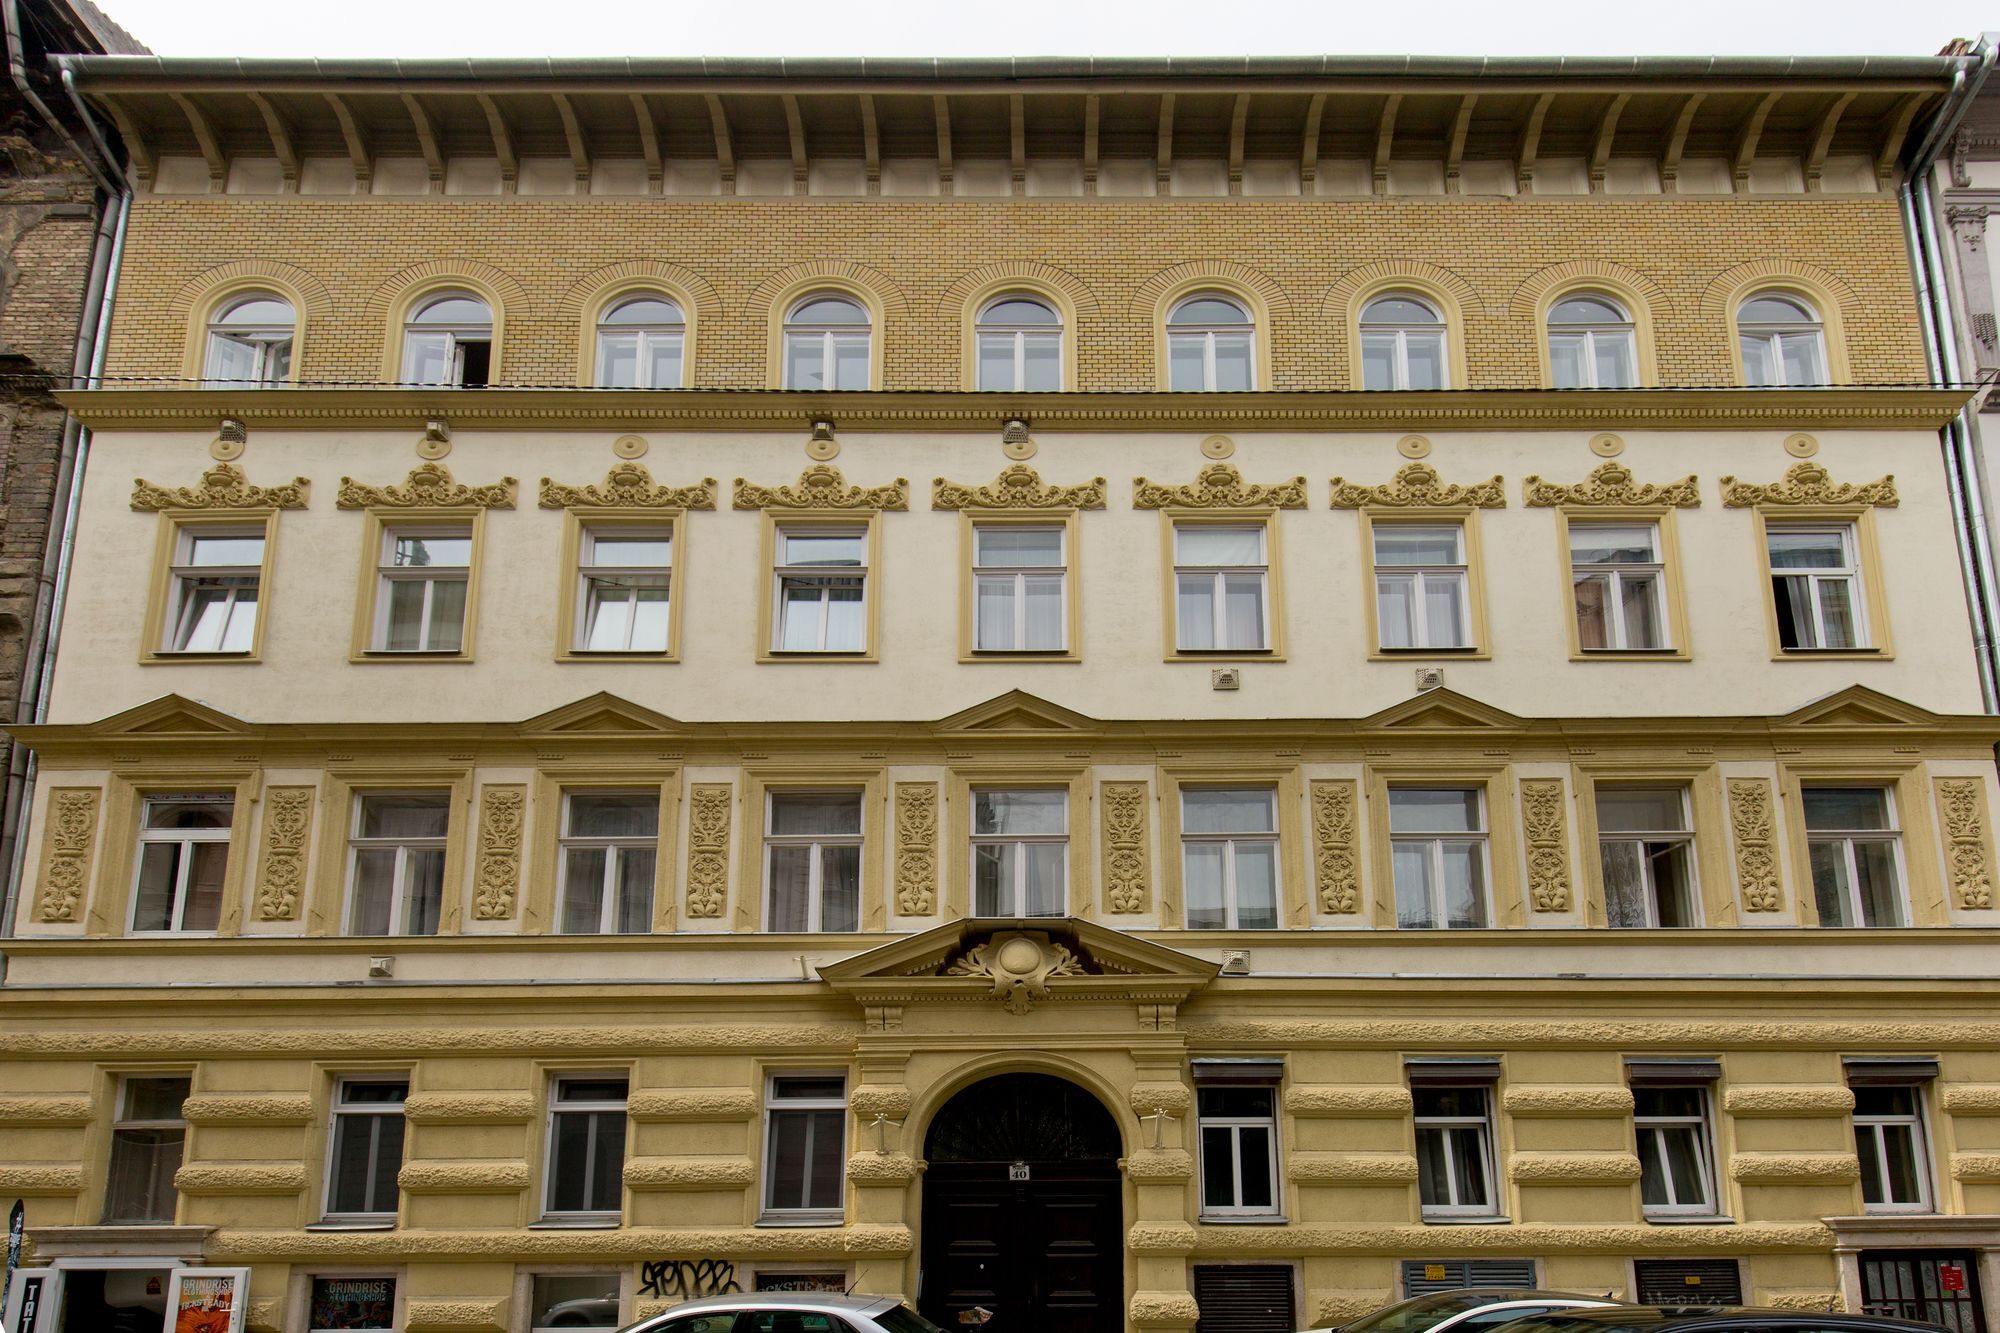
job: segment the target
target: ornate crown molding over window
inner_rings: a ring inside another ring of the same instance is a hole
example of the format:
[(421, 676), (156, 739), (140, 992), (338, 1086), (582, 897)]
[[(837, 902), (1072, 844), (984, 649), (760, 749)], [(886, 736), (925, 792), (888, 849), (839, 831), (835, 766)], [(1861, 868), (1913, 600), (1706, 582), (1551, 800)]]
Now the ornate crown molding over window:
[(938, 784), (934, 782), (896, 783), (896, 886), (898, 914), (909, 916), (926, 916), (935, 911), (938, 857), (937, 846)]
[(256, 900), (257, 917), (262, 921), (289, 921), (297, 918), (304, 893), (307, 847), (311, 824), (314, 788), (302, 786), (272, 787), (266, 792), (263, 841)]
[(1356, 783), (1350, 779), (1312, 781), (1310, 789), (1315, 863), (1320, 911), (1329, 914), (1351, 914), (1360, 910), (1360, 889), (1356, 839)]
[(133, 510), (143, 512), (170, 510), (213, 510), (255, 508), (301, 510), (307, 507), (308, 478), (296, 476), (291, 483), (268, 487), (250, 485), (245, 472), (227, 462), (220, 462), (203, 473), (195, 487), (169, 488), (155, 485), (142, 479), (135, 480), (130, 505)]
[(593, 507), (647, 509), (715, 509), (717, 479), (704, 477), (700, 483), (679, 487), (656, 485), (649, 471), (642, 464), (627, 461), (614, 464), (603, 483), (577, 486), (558, 483), (547, 477), (541, 478), (539, 500), (540, 508)]
[(1956, 905), (1965, 910), (1984, 910), (1993, 907), (1993, 878), (1991, 868), (1991, 851), (1987, 840), (1983, 810), (1985, 803), (1983, 782), (1977, 779), (1940, 779), (1936, 784), (1936, 798), (1946, 840), (1948, 873)]
[(56, 789), (50, 793), (40, 882), (35, 911), (36, 920), (43, 923), (67, 923), (76, 922), (89, 879), (102, 793), (98, 788)]
[(687, 916), (698, 918), (717, 918), (723, 916), (727, 895), (728, 858), (733, 791), (727, 784), (695, 784), (690, 791), (689, 840), (686, 891)]
[(470, 507), (508, 509), (514, 508), (516, 479), (504, 476), (497, 483), (469, 486), (456, 483), (448, 469), (438, 462), (425, 462), (412, 469), (403, 485), (373, 486), (342, 476), (336, 507), (345, 510), (375, 507), (390, 508), (431, 508)]
[(1806, 506), (1834, 504), (1855, 504), (1889, 508), (1898, 507), (1899, 501), (1892, 475), (1886, 475), (1873, 483), (1833, 483), (1826, 468), (1808, 459), (1795, 464), (1779, 482), (1767, 484), (1743, 482), (1728, 474), (1719, 479), (1725, 506), (1739, 508), (1763, 505)]
[(1015, 509), (1104, 509), (1106, 504), (1106, 480), (1100, 476), (1087, 483), (1068, 485), (1044, 484), (1037, 471), (1027, 463), (1016, 463), (1002, 470), (993, 483), (978, 487), (949, 481), (943, 477), (934, 478), (932, 504), (933, 510), (961, 510), (974, 508)]
[(1727, 784), (1729, 810), (1735, 845), (1735, 868), (1743, 909), (1750, 912), (1780, 911), (1782, 901), (1777, 858), (1773, 845), (1772, 787), (1767, 779), (1730, 779)]
[(849, 486), (840, 470), (830, 463), (817, 462), (804, 469), (797, 484), (771, 487), (755, 484), (739, 477), (734, 482), (733, 507), (738, 510), (875, 511), (904, 511), (908, 509), (907, 480), (899, 477), (893, 483), (871, 487)]
[(1536, 912), (1563, 912), (1571, 907), (1571, 885), (1563, 783), (1558, 779), (1522, 780), (1519, 785), (1531, 904)]
[(1103, 871), (1108, 911), (1118, 914), (1143, 912), (1149, 907), (1148, 832), (1147, 828), (1148, 790), (1144, 782), (1107, 782), (1100, 786), (1103, 846)]
[(1307, 506), (1305, 477), (1299, 476), (1284, 482), (1269, 485), (1245, 483), (1235, 466), (1225, 462), (1215, 462), (1201, 469), (1195, 482), (1188, 485), (1174, 486), (1153, 482), (1144, 477), (1134, 478), (1134, 507), (1138, 509), (1189, 508), (1250, 508), (1301, 509)]
[(1332, 478), (1331, 506), (1335, 508), (1415, 508), (1448, 507), (1504, 508), (1506, 504), (1503, 479), (1497, 474), (1489, 481), (1467, 485), (1442, 483), (1435, 468), (1424, 462), (1413, 462), (1400, 469), (1391, 483), (1374, 487), (1350, 483), (1342, 477)]
[(1635, 483), (1630, 469), (1615, 461), (1609, 461), (1596, 468), (1585, 482), (1569, 485), (1547, 482), (1535, 474), (1524, 478), (1524, 503), (1531, 507), (1552, 507), (1565, 505), (1589, 507), (1634, 506), (1663, 506), (1679, 508), (1695, 508), (1700, 506), (1697, 478), (1692, 474), (1675, 483)]
[(514, 917), (522, 853), (522, 839), (526, 802), (526, 788), (520, 785), (488, 785), (481, 789), (474, 910), (476, 920), (505, 920)]

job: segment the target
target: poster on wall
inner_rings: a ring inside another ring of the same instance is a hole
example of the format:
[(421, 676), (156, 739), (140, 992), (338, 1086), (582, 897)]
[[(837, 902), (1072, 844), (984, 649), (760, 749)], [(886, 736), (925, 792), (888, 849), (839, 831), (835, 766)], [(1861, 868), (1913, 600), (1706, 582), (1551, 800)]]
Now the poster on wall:
[(168, 1333), (243, 1333), (248, 1277), (248, 1269), (183, 1269), (173, 1270), (167, 1294)]
[(348, 1330), (388, 1330), (394, 1328), (395, 1279), (390, 1277), (314, 1278), (311, 1285), (309, 1329), (314, 1333), (344, 1333)]

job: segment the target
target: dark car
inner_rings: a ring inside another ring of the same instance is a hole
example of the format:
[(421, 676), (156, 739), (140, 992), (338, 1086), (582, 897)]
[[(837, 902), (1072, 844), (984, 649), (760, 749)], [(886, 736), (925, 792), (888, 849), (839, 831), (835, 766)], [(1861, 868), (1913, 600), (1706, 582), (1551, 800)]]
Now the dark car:
[(1705, 1306), (1621, 1306), (1598, 1310), (1559, 1311), (1519, 1320), (1501, 1326), (1505, 1333), (1938, 1333), (1940, 1325), (1876, 1315), (1827, 1313), (1751, 1307)]

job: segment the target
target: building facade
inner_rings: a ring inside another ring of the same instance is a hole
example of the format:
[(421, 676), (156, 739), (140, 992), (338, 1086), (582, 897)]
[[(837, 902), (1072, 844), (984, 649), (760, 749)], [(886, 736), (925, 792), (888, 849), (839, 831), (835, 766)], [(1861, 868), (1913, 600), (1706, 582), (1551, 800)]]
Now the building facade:
[(1967, 59), (1808, 63), (813, 62), (299, 66), (88, 58), (65, 67), (129, 152), (136, 175), (101, 386), (64, 396), (94, 433), (48, 721), (19, 730), (41, 766), (6, 960), (3, 1194), (25, 1196), (40, 1332), (236, 1289), (251, 1329), (514, 1333), (619, 1320), (713, 1291), (806, 1284), (905, 1294), (936, 1322), (1025, 1329), (1286, 1329), (1347, 1318), (1409, 1292), (1470, 1283), (1924, 1313), (1970, 1331), (2000, 1285), (2000, 1011), (1994, 978), (1994, 744), (1938, 438), (1968, 394), (1931, 384), (1897, 194), (1911, 140), (1948, 109)]

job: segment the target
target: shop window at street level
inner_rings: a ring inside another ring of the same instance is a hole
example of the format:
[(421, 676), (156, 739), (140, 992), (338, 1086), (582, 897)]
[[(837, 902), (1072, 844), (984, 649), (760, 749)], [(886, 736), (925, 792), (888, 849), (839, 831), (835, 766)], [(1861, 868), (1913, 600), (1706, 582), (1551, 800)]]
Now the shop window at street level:
[(615, 1273), (539, 1274), (532, 1277), (530, 1333), (562, 1333), (566, 1330), (585, 1328), (616, 1328), (620, 1326), (620, 1276)]
[(187, 793), (146, 796), (142, 809), (138, 866), (133, 889), (132, 933), (208, 933), (216, 930), (220, 919), (234, 805), (229, 793)]
[(846, 1160), (846, 1080), (841, 1074), (774, 1074), (768, 1082), (765, 1107), (766, 1125), (763, 1216), (766, 1221), (798, 1225), (837, 1224), (842, 1218), (844, 1169)]
[(642, 934), (651, 931), (657, 862), (660, 796), (658, 790), (566, 792), (563, 799), (563, 825), (560, 841), (559, 931), (566, 934)]
[(325, 1213), (328, 1220), (392, 1222), (397, 1214), (399, 1197), (398, 1174), (403, 1161), (405, 1131), (404, 1106), (408, 1092), (407, 1078), (341, 1078), (333, 1098)]
[(765, 843), (766, 893), (766, 929), (776, 932), (851, 932), (859, 929), (862, 840), (861, 792), (855, 791), (809, 792), (787, 791), (769, 793)]
[(565, 1221), (616, 1221), (622, 1210), (622, 1177), (626, 1146), (628, 1079), (602, 1075), (561, 1076), (553, 1081), (549, 1115), (547, 1168), (544, 1195), (544, 1216)]
[(186, 1127), (181, 1108), (190, 1093), (191, 1079), (185, 1075), (132, 1075), (119, 1079), (117, 1117), (112, 1126), (103, 1219), (107, 1225), (174, 1223), (178, 1197), (173, 1179), (184, 1159)]
[(391, 1330), (395, 1328), (396, 1278), (383, 1276), (314, 1276), (309, 1284), (308, 1333), (346, 1333), (351, 1330)]

